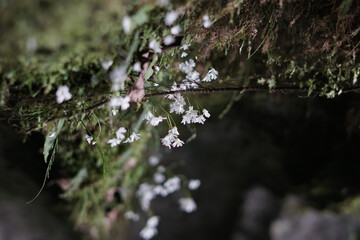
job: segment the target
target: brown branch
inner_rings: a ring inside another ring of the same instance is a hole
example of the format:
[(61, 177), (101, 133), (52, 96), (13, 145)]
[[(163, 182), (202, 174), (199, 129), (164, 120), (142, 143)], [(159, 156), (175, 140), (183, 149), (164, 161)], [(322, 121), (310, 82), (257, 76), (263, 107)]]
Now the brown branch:
[[(269, 93), (278, 93), (276, 92), (285, 93), (289, 93), (298, 92), (307, 93), (309, 89), (304, 89), (297, 87), (279, 87), (268, 90), (270, 89), (266, 87), (230, 87), (228, 88), (208, 88), (210, 89), (205, 88), (197, 89), (177, 90), (173, 91), (157, 92), (146, 94), (143, 98), (149, 98), (159, 96), (164, 96), (164, 95), (180, 93), (185, 94), (207, 94), (220, 92), (224, 92), (237, 91), (241, 93), (250, 92), (265, 91), (269, 91)], [(93, 111), (109, 102), (109, 98), (105, 98), (105, 99), (86, 109), (76, 111), (75, 115), (79, 115)], [(71, 117), (74, 114), (66, 114), (61, 116), (60, 116), (49, 119), (46, 124), (62, 119)], [(360, 93), (360, 87), (355, 87), (343, 90), (343, 93)], [(38, 127), (32, 127), (25, 132), (28, 134), (36, 130)], [(313, 92), (318, 94), (322, 91), (318, 90), (313, 90)]]

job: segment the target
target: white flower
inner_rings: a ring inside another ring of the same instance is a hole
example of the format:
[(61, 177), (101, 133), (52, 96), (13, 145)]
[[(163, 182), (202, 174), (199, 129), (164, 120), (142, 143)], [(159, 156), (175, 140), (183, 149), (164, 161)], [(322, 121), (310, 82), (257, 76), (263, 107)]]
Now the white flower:
[(154, 237), (157, 233), (157, 229), (155, 228), (150, 227), (147, 227), (143, 228), (140, 232), (140, 237), (141, 237), (146, 240), (148, 240)]
[(164, 41), (163, 39), (164, 44), (168, 46), (169, 45), (173, 44), (175, 42), (175, 38), (171, 35), (167, 35), (166, 37), (165, 35)]
[(122, 20), (122, 23), (123, 29), (125, 33), (126, 34), (130, 33), (131, 29), (132, 22), (130, 17), (128, 16), (124, 16)]
[(184, 52), (181, 53), (181, 58), (185, 58), (184, 57), (188, 56), (188, 53)]
[(161, 70), (160, 69), (160, 67), (158, 66), (154, 66), (154, 69), (157, 71)]
[(184, 142), (178, 138), (176, 138), (172, 145), (174, 147), (179, 147), (183, 146)]
[(178, 13), (175, 11), (171, 11), (167, 13), (165, 17), (165, 20), (164, 21), (166, 25), (171, 25), (175, 22), (178, 17)]
[(128, 137), (130, 138), (128, 138), (123, 142), (126, 143), (131, 143), (140, 139), (140, 134), (138, 134), (134, 132)]
[(154, 83), (153, 85), (154, 87), (158, 87), (160, 85), (158, 83)]
[(47, 136), (50, 138), (52, 138), (56, 136), (56, 132), (53, 132), (49, 135)]
[(125, 137), (124, 132), (125, 134), (127, 130), (123, 127), (120, 127), (116, 132), (116, 138), (120, 140), (123, 140)]
[(122, 89), (124, 88), (124, 84), (127, 77), (127, 71), (125, 66), (121, 66), (117, 67), (110, 72), (110, 79), (112, 83), (112, 89), (113, 91), (117, 91)]
[(127, 211), (126, 213), (125, 211), (124, 217), (129, 220), (138, 221), (140, 218), (140, 216), (132, 211)]
[(177, 35), (182, 31), (182, 30), (180, 26), (181, 25), (175, 25), (177, 26), (173, 26), (170, 31), (172, 33), (170, 34)]
[(195, 118), (196, 119), (192, 121), (195, 123), (197, 123), (204, 124), (204, 123), (206, 120), (204, 116), (203, 115), (199, 115)]
[(190, 81), (198, 81), (200, 76), (200, 75), (197, 71), (193, 71), (193, 72), (187, 74), (186, 79), (188, 79)]
[(181, 114), (185, 111), (184, 109), (184, 105), (179, 102), (173, 102), (175, 103), (171, 103), (170, 106), (170, 113), (175, 112), (177, 114)]
[(188, 188), (191, 190), (195, 190), (199, 188), (201, 184), (201, 181), (198, 179), (191, 179), (188, 184)]
[(203, 109), (202, 113), (203, 111), (203, 116), (205, 116), (207, 118), (211, 117), (210, 116), (210, 112), (209, 114), (208, 110), (204, 109)]
[(108, 104), (112, 107), (118, 107), (120, 106), (123, 111), (129, 108), (130, 106), (130, 97), (128, 96), (124, 97), (118, 96), (120, 97), (114, 97), (110, 100), (110, 104)]
[(156, 228), (158, 225), (160, 218), (157, 216), (153, 216), (147, 220), (146, 226), (149, 227)]
[(184, 45), (180, 47), (181, 48), (179, 49), (186, 50), (192, 45), (190, 44), (184, 44)]
[(171, 148), (172, 140), (171, 142), (171, 137), (168, 135), (165, 136), (165, 137), (161, 139), (161, 143), (165, 146), (169, 148)]
[(149, 44), (149, 49), (150, 47), (153, 51), (154, 49), (154, 52), (160, 53), (162, 52), (160, 44), (154, 39), (152, 39)]
[(117, 116), (115, 115), (119, 112), (117, 111), (119, 110), (115, 109), (110, 110), (112, 111), (112, 115), (115, 116)]
[(164, 184), (164, 186), (168, 192), (168, 193), (172, 193), (180, 189), (180, 178), (176, 176), (175, 177), (168, 179)]
[(184, 63), (180, 63), (179, 66), (179, 70), (187, 74), (192, 73), (194, 68), (196, 65), (195, 61), (192, 59), (188, 60), (190, 61), (185, 61)]
[(140, 184), (139, 188), (136, 194), (139, 197), (141, 208), (143, 211), (147, 211), (149, 209), (151, 201), (156, 195), (154, 191), (154, 186), (147, 183), (144, 183)]
[(160, 122), (161, 122), (166, 119), (167, 119), (167, 118), (160, 116), (157, 117), (153, 116), (153, 115), (150, 111), (145, 115), (145, 119), (147, 120), (147, 123), (153, 126), (158, 126)]
[(116, 138), (114, 138), (107, 141), (109, 142), (106, 142), (112, 146), (110, 147), (114, 147), (120, 144), (121, 142), (122, 141)]
[(209, 28), (212, 24), (212, 22), (210, 20), (208, 15), (204, 15), (203, 18), (203, 22), (204, 20), (203, 25), (205, 28)]
[(200, 120), (203, 120), (199, 118), (198, 112), (197, 110), (193, 110), (193, 106), (189, 106), (188, 110), (186, 112), (184, 116), (183, 114), (183, 118), (181, 123), (185, 124), (194, 123), (199, 123)]
[(152, 156), (149, 158), (149, 162), (150, 166), (155, 166), (160, 162), (160, 158), (157, 156)]
[(196, 210), (197, 208), (197, 206), (195, 202), (192, 198), (181, 198), (180, 200), (179, 198), (180, 209), (188, 213), (190, 213)]
[(96, 143), (97, 142), (93, 141), (93, 137), (86, 134), (85, 133), (85, 138), (88, 143), (88, 144), (95, 145)]
[(212, 69), (210, 69), (205, 77), (202, 81), (207, 82), (211, 82), (209, 81), (215, 80), (217, 79), (218, 73), (213, 67)]
[(155, 182), (155, 183), (159, 184), (164, 182), (165, 181), (165, 177), (162, 173), (158, 173), (158, 172), (154, 174), (153, 178)]
[(101, 63), (101, 67), (102, 65), (103, 69), (107, 71), (111, 66), (113, 63), (113, 61), (111, 60), (107, 61), (102, 61)]
[(139, 61), (137, 62), (133, 65), (133, 71), (137, 72), (141, 72), (142, 68), (141, 70), (141, 64)]
[(56, 100), (58, 104), (60, 104), (65, 101), (70, 100), (72, 98), (72, 94), (70, 92), (68, 87), (66, 86), (61, 86), (57, 89), (56, 94)]

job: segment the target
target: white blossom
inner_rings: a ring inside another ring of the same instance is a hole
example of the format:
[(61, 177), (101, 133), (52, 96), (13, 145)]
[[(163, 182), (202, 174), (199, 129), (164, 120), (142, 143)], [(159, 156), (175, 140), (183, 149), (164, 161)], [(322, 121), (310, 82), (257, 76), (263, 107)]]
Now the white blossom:
[(161, 47), (158, 41), (154, 39), (152, 39), (149, 44), (149, 48), (151, 48), (154, 52), (159, 53), (163, 52), (162, 51)]
[(165, 181), (165, 177), (162, 173), (158, 173), (158, 172), (154, 174), (153, 178), (155, 182), (155, 183), (159, 184), (164, 182)]
[(200, 76), (200, 75), (197, 71), (193, 71), (193, 72), (188, 73), (186, 77), (186, 79), (188, 79), (190, 81), (198, 81)]
[(160, 158), (157, 156), (151, 156), (148, 161), (149, 161), (150, 166), (155, 166), (160, 162)]
[(151, 227), (153, 228), (157, 227), (160, 219), (158, 216), (152, 216), (152, 217), (148, 219), (146, 225), (147, 227)]
[(171, 25), (175, 22), (178, 17), (178, 13), (175, 11), (171, 11), (167, 13), (165, 17), (165, 20), (164, 21), (166, 25)]
[(137, 62), (133, 65), (133, 71), (137, 72), (141, 72), (142, 68), (141, 70), (141, 64), (139, 61)]
[(211, 27), (212, 23), (210, 20), (208, 15), (204, 15), (203, 18), (203, 25), (206, 29), (207, 28)]
[(89, 134), (85, 134), (85, 138), (88, 143), (88, 144), (93, 145), (97, 144), (95, 143), (97, 142), (93, 141), (93, 137), (88, 135)]
[(125, 137), (124, 132), (125, 134), (127, 130), (123, 127), (120, 127), (116, 132), (116, 138), (120, 140), (123, 140)]
[(197, 116), (196, 116), (195, 120), (192, 121), (195, 123), (197, 123), (204, 124), (204, 123), (206, 120), (204, 116), (203, 115), (199, 115)]
[(189, 60), (184, 62), (185, 63), (180, 63), (179, 66), (179, 70), (187, 74), (192, 73), (194, 68), (195, 68), (196, 64), (194, 60), (192, 59)]
[(178, 138), (177, 137), (173, 143), (172, 142), (172, 147), (179, 147), (183, 146), (184, 142)]
[(53, 132), (47, 136), (50, 138), (54, 138), (56, 136), (56, 132)]
[(183, 50), (188, 50), (191, 45), (192, 44), (184, 44), (184, 45), (179, 48)]
[(114, 147), (120, 144), (121, 142), (121, 140), (116, 138), (115, 138), (108, 140), (107, 143), (110, 144), (111, 147)]
[(154, 191), (154, 186), (147, 183), (143, 183), (141, 184), (140, 184), (139, 188), (136, 194), (139, 198), (140, 201), (140, 205), (143, 211), (147, 211), (148, 210), (150, 206), (151, 200), (155, 198), (156, 195)]
[(172, 143), (171, 139), (169, 135), (166, 135), (165, 137), (161, 139), (161, 143), (165, 146), (169, 148), (171, 148)]
[(201, 181), (198, 179), (191, 179), (188, 184), (188, 188), (191, 190), (195, 190), (199, 188), (201, 184)]
[(164, 183), (164, 187), (167, 191), (168, 193), (172, 193), (180, 189), (180, 178), (176, 176), (174, 177), (169, 179)]
[(140, 218), (140, 216), (132, 211), (127, 211), (126, 213), (125, 211), (124, 217), (129, 220), (138, 221)]
[(110, 72), (110, 79), (112, 83), (112, 90), (114, 91), (118, 91), (124, 88), (124, 84), (126, 80), (127, 76), (127, 71), (125, 66), (121, 66), (117, 67)]
[(122, 20), (122, 26), (125, 33), (125, 34), (129, 34), (131, 30), (131, 28), (132, 22), (130, 17), (128, 16), (124, 16)]
[(202, 113), (203, 111), (203, 116), (207, 118), (211, 117), (210, 116), (210, 112), (209, 114), (208, 110), (204, 109), (203, 109)]
[(158, 126), (160, 122), (161, 122), (167, 118), (160, 116), (157, 117), (153, 116), (153, 115), (150, 111), (145, 115), (145, 119), (147, 120), (147, 123), (153, 126)]
[(101, 64), (102, 68), (103, 66), (103, 69), (107, 71), (111, 66), (113, 64), (113, 60), (110, 60), (106, 61), (102, 61)]
[(112, 115), (115, 116), (117, 116), (115, 115), (119, 112), (117, 111), (119, 110), (115, 109), (110, 110), (112, 111)]
[(140, 139), (140, 134), (138, 134), (134, 132), (123, 142), (126, 143), (131, 143)]
[(184, 52), (181, 53), (181, 58), (187, 57), (188, 55), (188, 53)]
[(157, 229), (155, 228), (150, 227), (147, 227), (143, 228), (140, 232), (140, 237), (141, 237), (146, 240), (153, 238), (157, 233)]
[(196, 210), (197, 208), (197, 206), (195, 202), (192, 198), (181, 198), (180, 200), (179, 198), (180, 209), (188, 213), (190, 213)]
[(130, 106), (130, 97), (128, 96), (123, 97), (119, 96), (120, 97), (113, 97), (110, 101), (109, 105), (112, 107), (121, 107), (121, 108), (123, 111), (129, 108)]
[(180, 26), (181, 25), (176, 25), (172, 27), (170, 31), (172, 33), (170, 34), (177, 35), (182, 31), (182, 30)]
[(68, 87), (66, 86), (61, 86), (57, 89), (56, 94), (56, 100), (58, 104), (60, 104), (65, 101), (70, 100), (72, 98), (72, 94), (70, 92)]
[(169, 45), (173, 44), (175, 41), (175, 40), (174, 36), (170, 35), (166, 35), (168, 36), (165, 36), (164, 41), (163, 39), (164, 44), (168, 46)]
[(189, 106), (188, 110), (186, 112), (184, 116), (183, 114), (183, 118), (181, 123), (186, 124), (192, 123), (196, 123), (198, 119), (197, 120), (198, 116), (198, 111), (193, 109), (193, 106)]
[(205, 77), (202, 81), (207, 82), (211, 82), (209, 81), (215, 80), (217, 79), (218, 73), (214, 68), (213, 68), (209, 70)]

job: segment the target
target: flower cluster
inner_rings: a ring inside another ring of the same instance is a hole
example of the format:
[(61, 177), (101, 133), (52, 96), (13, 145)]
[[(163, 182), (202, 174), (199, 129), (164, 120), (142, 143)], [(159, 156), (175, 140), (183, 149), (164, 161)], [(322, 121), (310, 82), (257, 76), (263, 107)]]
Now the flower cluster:
[(56, 94), (56, 99), (57, 103), (61, 104), (63, 102), (71, 99), (72, 98), (72, 94), (70, 93), (69, 88), (68, 86), (61, 86), (57, 89)]
[(120, 107), (123, 111), (129, 108), (130, 106), (130, 97), (128, 96), (123, 97), (119, 96), (120, 97), (115, 97), (111, 98), (109, 105), (112, 107)]
[(205, 124), (203, 123), (207, 120), (205, 119), (210, 117), (210, 116), (209, 112), (205, 109), (203, 109), (203, 113), (202, 114), (198, 114), (198, 110), (194, 110), (193, 107), (194, 106), (189, 106), (188, 110), (187, 110), (183, 116), (181, 123), (186, 124), (194, 123), (198, 123)]
[(161, 116), (155, 117), (150, 111), (145, 115), (145, 119), (147, 120), (147, 123), (153, 126), (158, 126), (160, 122), (161, 122), (166, 119), (168, 118), (166, 118)]
[(152, 216), (152, 217), (148, 219), (145, 227), (140, 231), (140, 235), (143, 239), (147, 240), (153, 238), (157, 233), (157, 228), (159, 221), (159, 217), (157, 216)]
[(125, 137), (124, 133), (126, 133), (126, 129), (124, 127), (120, 127), (116, 132), (116, 138), (111, 139), (106, 142), (112, 146), (110, 147), (114, 147), (120, 144), (123, 139), (125, 139)]
[(183, 141), (178, 138), (179, 134), (179, 133), (176, 126), (168, 131), (168, 135), (161, 139), (162, 144), (167, 147), (169, 148), (174, 147), (181, 147), (184, 143)]
[(90, 136), (87, 134), (85, 134), (85, 138), (88, 143), (88, 144), (93, 145), (97, 144), (96, 143), (96, 141), (94, 141), (92, 136)]

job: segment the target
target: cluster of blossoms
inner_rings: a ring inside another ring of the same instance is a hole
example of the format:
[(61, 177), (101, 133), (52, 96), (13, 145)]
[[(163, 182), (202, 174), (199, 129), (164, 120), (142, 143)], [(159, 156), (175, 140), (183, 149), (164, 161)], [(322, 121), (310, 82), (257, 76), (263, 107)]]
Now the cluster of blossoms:
[(174, 147), (181, 147), (184, 143), (183, 141), (178, 138), (179, 134), (179, 133), (176, 126), (168, 131), (168, 133), (165, 137), (161, 139), (162, 144), (167, 147), (169, 148)]
[(146, 121), (147, 119), (147, 124), (149, 124), (153, 126), (158, 126), (160, 122), (161, 122), (166, 119), (168, 118), (166, 118), (161, 116), (155, 117), (149, 110), (145, 116)]
[(202, 114), (198, 114), (198, 110), (194, 110), (193, 107), (194, 106), (189, 106), (188, 110), (187, 110), (183, 116), (181, 123), (186, 124), (194, 123), (198, 123), (205, 124), (203, 123), (207, 120), (205, 119), (210, 117), (210, 116), (209, 112), (205, 109), (203, 109)]
[(211, 27), (212, 23), (210, 20), (209, 16), (208, 15), (204, 15), (203, 18), (203, 25), (206, 29), (207, 28)]
[(157, 232), (157, 228), (159, 221), (159, 217), (157, 216), (152, 216), (147, 220), (146, 225), (140, 232), (140, 236), (144, 239), (147, 240), (152, 238), (156, 235), (158, 231)]
[(113, 97), (110, 101), (109, 105), (114, 108), (116, 107), (120, 107), (123, 111), (129, 108), (130, 106), (130, 97), (128, 96), (123, 97), (119, 96), (120, 97)]
[(124, 133), (128, 132), (127, 131), (124, 127), (120, 127), (116, 132), (116, 138), (111, 139), (106, 143), (110, 144), (111, 147), (114, 147), (118, 145), (124, 140), (124, 143), (130, 143), (134, 141), (136, 141), (140, 139), (140, 135), (134, 132), (126, 139)]
[(56, 100), (58, 104), (60, 104), (65, 101), (70, 100), (72, 98), (72, 94), (70, 93), (69, 88), (68, 86), (61, 86), (57, 89), (56, 94)]
[(87, 134), (86, 133), (85, 138), (88, 143), (88, 144), (93, 145), (97, 144), (96, 143), (96, 141), (94, 141), (92, 136), (90, 136)]

